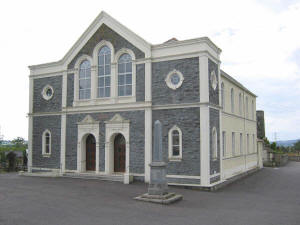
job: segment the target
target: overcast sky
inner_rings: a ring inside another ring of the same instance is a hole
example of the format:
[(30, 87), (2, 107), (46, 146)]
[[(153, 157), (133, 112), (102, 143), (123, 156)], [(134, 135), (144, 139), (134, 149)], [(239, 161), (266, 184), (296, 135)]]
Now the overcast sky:
[(209, 0), (205, 1), (197, 0), (193, 1), (185, 0), (177, 1), (173, 0), (129, 1), (100, 0), (70, 1), (63, 0), (39, 1), (18, 1), (10, 0), (0, 2), (0, 61), (1, 65), (0, 86), (0, 100), (1, 104), (0, 117), (1, 132), (6, 140), (19, 136), (27, 138), (27, 126), (29, 75), (28, 65), (57, 61), (61, 59), (95, 18), (103, 10), (150, 43), (155, 44), (161, 43), (173, 37), (181, 40), (207, 36), (222, 50), (221, 59), (221, 68), (238, 80), (258, 96), (257, 103), (257, 108), (265, 111), (267, 137), (272, 140), (276, 131), (278, 140), (295, 139), (300, 137), (300, 18), (300, 0), (267, 0), (219, 1)]

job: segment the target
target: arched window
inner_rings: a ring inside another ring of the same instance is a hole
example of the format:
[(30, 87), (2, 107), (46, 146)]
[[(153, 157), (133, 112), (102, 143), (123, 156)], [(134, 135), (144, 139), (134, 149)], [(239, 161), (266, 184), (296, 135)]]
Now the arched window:
[(234, 91), (232, 87), (231, 90), (231, 112), (234, 113)]
[(222, 107), (225, 112), (225, 97), (224, 88), (224, 84), (222, 81), (221, 88), (221, 97)]
[(91, 95), (91, 66), (89, 61), (88, 60), (84, 60), (80, 65), (79, 72), (79, 99), (90, 99)]
[(42, 154), (47, 156), (48, 155), (52, 154), (51, 153), (51, 134), (49, 130), (45, 130), (43, 133), (42, 138)]
[(132, 94), (132, 59), (130, 55), (126, 53), (121, 55), (118, 61), (118, 95), (121, 96), (131, 96)]
[(212, 158), (215, 160), (219, 159), (218, 158), (217, 143), (217, 132), (215, 127), (213, 127), (212, 132)]
[(169, 130), (169, 160), (180, 160), (182, 157), (182, 133), (179, 127), (175, 126)]
[(239, 97), (239, 114), (242, 115), (242, 95), (240, 92)]
[(248, 118), (249, 112), (248, 100), (248, 96), (246, 96), (246, 118)]
[(98, 53), (98, 97), (102, 98), (105, 97), (110, 97), (111, 77), (111, 52), (110, 48), (105, 45), (105, 46), (102, 47)]

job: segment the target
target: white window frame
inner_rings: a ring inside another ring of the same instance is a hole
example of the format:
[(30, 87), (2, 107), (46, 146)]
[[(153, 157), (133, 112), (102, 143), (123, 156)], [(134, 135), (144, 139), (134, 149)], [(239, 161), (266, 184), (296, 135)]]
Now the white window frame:
[(213, 127), (212, 130), (212, 143), (211, 141), (212, 145), (212, 158), (213, 160), (217, 160), (218, 158), (218, 136), (216, 127)]
[(223, 158), (226, 158), (226, 131), (223, 131), (222, 134), (222, 144)]
[[(54, 96), (54, 90), (52, 86), (48, 84), (45, 86), (44, 87), (41, 94), (42, 94), (43, 98), (48, 101), (49, 100)], [(50, 96), (47, 95), (47, 90), (50, 89), (51, 89), (52, 93), (52, 95)]]
[[(111, 104), (133, 103), (136, 102), (136, 58), (134, 53), (132, 50), (125, 48), (120, 49), (116, 54), (112, 44), (105, 40), (103, 40), (97, 44), (93, 51), (93, 56), (91, 57), (85, 54), (79, 57), (76, 61), (74, 68), (74, 98), (73, 105), (74, 107), (87, 106), (93, 106)], [(97, 89), (98, 91), (98, 51), (105, 45), (111, 49), (111, 84), (110, 97), (98, 98)], [(118, 96), (118, 70), (117, 65), (119, 57), (125, 53), (130, 55), (132, 59), (132, 96)], [(89, 60), (91, 65), (91, 99), (79, 99), (79, 66), (83, 60)]]
[(251, 153), (250, 152), (249, 139), (249, 134), (247, 134), (247, 141), (246, 139), (247, 143), (247, 154)]
[(235, 156), (236, 155), (235, 148), (235, 132), (232, 132), (232, 156)]
[[(87, 55), (82, 55), (82, 56), (78, 58), (75, 64), (74, 69), (75, 70), (74, 75), (75, 76), (74, 79), (74, 106), (78, 105), (81, 102), (87, 102), (93, 99), (93, 92), (94, 74), (95, 70), (93, 65), (93, 61), (91, 57)], [(87, 99), (79, 99), (79, 72), (81, 63), (86, 60), (87, 60), (90, 62), (91, 68), (91, 98)]]
[[(102, 40), (96, 45), (93, 51), (93, 64), (96, 65), (95, 72), (95, 81), (97, 82), (94, 82), (92, 90), (93, 91), (95, 92), (93, 96), (98, 99), (101, 100), (110, 100), (108, 99), (113, 98), (117, 97), (114, 95), (115, 86), (114, 88), (115, 82), (115, 77), (116, 67), (114, 63), (115, 53), (115, 51), (113, 46), (110, 41)], [(111, 71), (110, 76), (110, 97), (98, 97), (98, 71), (99, 67), (98, 62), (98, 54), (101, 48), (103, 47), (106, 46), (110, 49), (111, 53), (111, 62), (110, 66)]]
[(243, 135), (244, 134), (240, 133), (240, 154), (243, 155), (244, 154), (243, 145)]
[[(135, 102), (136, 100), (136, 60), (135, 55), (132, 50), (125, 48), (121, 48), (116, 54), (114, 58), (114, 63), (116, 66), (116, 73), (115, 92), (115, 96), (117, 96), (118, 102), (124, 103), (131, 102)], [(124, 54), (128, 54), (131, 56), (132, 64), (132, 95), (128, 96), (119, 96), (118, 93), (118, 81), (119, 75), (118, 68), (118, 64), (119, 58)]]
[[(165, 79), (165, 81), (167, 85), (170, 89), (175, 90), (179, 88), (182, 84), (184, 80), (184, 76), (183, 75), (179, 70), (174, 69), (168, 73)], [(177, 74), (178, 75), (180, 79), (178, 83), (177, 84), (173, 84), (171, 80), (171, 78), (173, 74)]]
[[(42, 137), (42, 155), (45, 157), (49, 157), (51, 154), (51, 143), (52, 141), (51, 134), (50, 130), (47, 129), (43, 132)], [(49, 133), (49, 153), (46, 153), (46, 134)]]
[[(175, 125), (169, 130), (168, 135), (168, 145), (169, 161), (181, 161), (182, 159), (182, 132), (180, 128), (176, 125)], [(173, 131), (177, 130), (179, 134), (179, 154), (178, 156), (174, 156), (173, 153)]]
[(242, 95), (243, 94), (239, 93), (239, 114), (242, 115)]

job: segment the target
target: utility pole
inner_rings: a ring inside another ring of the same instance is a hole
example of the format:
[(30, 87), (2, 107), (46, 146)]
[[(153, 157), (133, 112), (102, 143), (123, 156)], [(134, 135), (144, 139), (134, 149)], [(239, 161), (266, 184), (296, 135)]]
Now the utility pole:
[(274, 138), (276, 144), (277, 141), (277, 132), (274, 132)]
[(3, 141), (4, 135), (1, 134), (1, 125), (0, 127), (0, 143)]

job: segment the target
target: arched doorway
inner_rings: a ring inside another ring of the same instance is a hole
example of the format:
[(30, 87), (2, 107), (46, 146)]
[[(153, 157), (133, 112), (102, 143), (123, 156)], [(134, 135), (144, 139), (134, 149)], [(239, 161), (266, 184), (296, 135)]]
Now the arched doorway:
[(95, 171), (96, 159), (95, 154), (96, 156), (96, 142), (94, 136), (91, 134), (89, 134), (86, 139), (86, 170), (89, 171)]
[(122, 134), (118, 134), (115, 136), (114, 143), (114, 172), (125, 172), (126, 158), (126, 141), (123, 135)]

